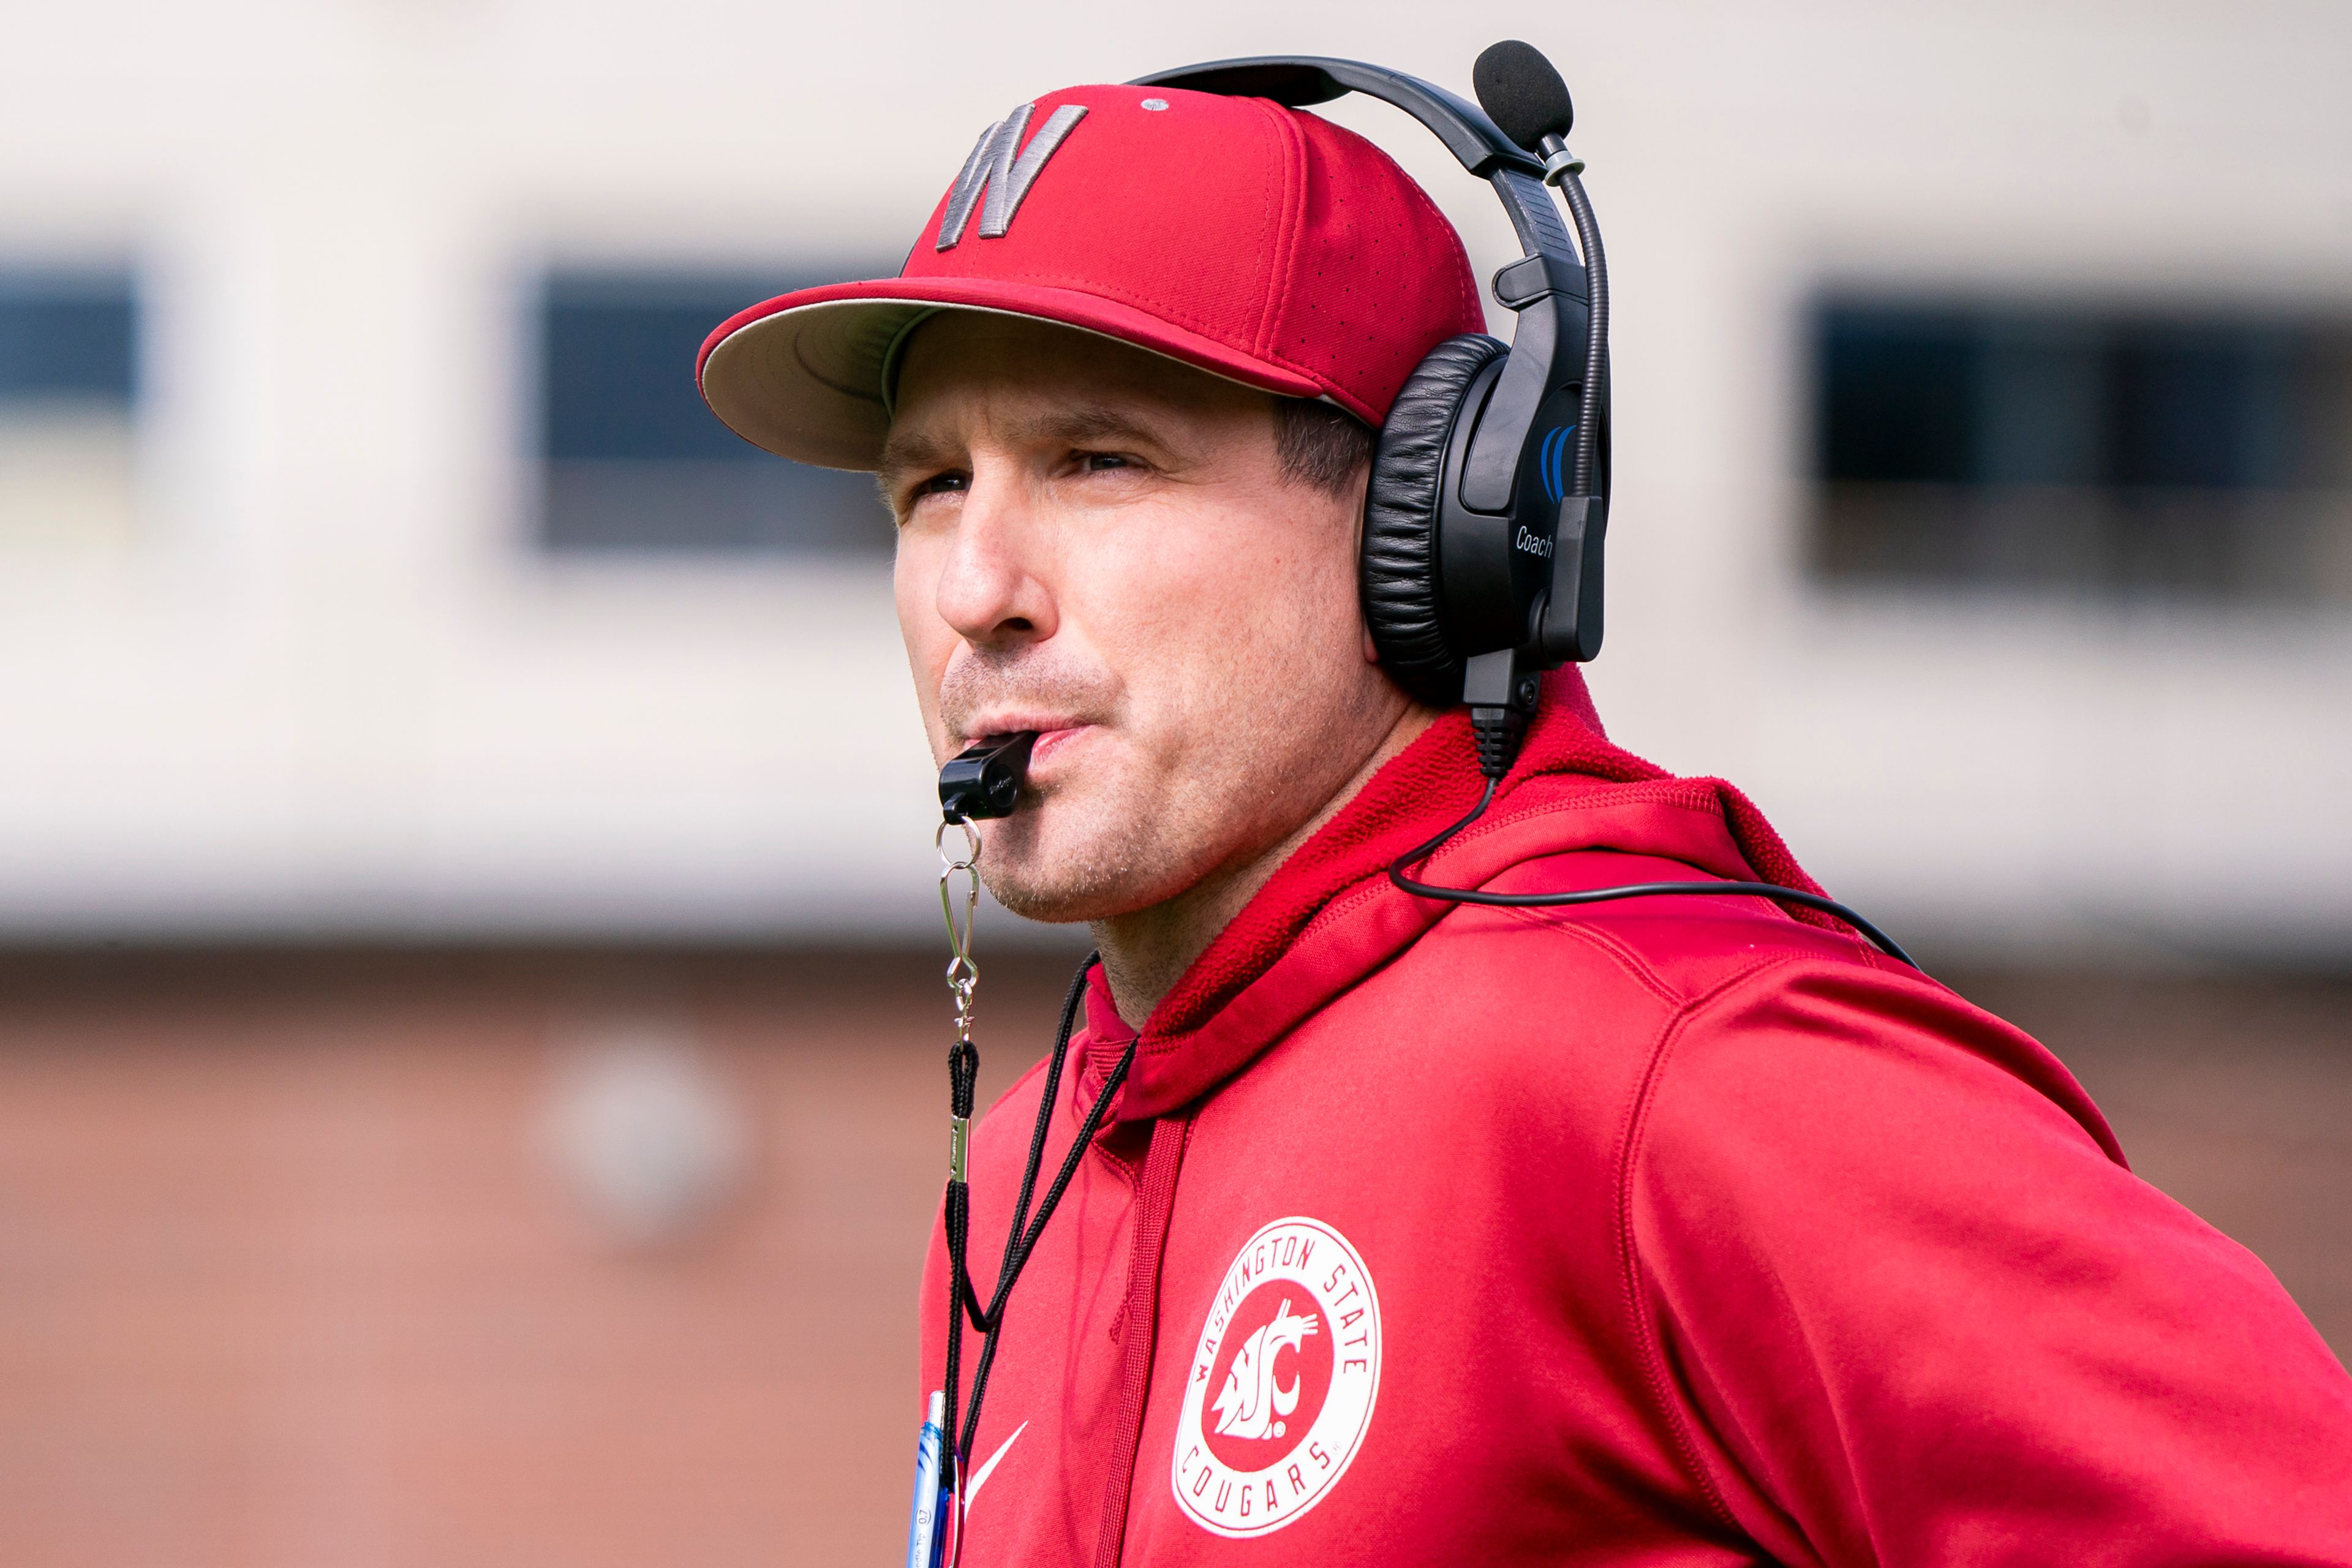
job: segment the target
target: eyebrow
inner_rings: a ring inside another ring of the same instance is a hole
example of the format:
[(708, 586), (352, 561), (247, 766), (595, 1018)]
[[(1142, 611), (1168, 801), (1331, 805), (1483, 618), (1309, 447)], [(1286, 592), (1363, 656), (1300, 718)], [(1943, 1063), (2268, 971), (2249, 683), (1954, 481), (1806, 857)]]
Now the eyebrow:
[[(1107, 405), (1090, 404), (1062, 406), (1010, 421), (996, 433), (1017, 445), (1052, 443), (1078, 445), (1118, 438), (1164, 449), (1165, 438), (1141, 422)], [(876, 478), (887, 495), (910, 473), (950, 466), (961, 446), (946, 437), (921, 431), (903, 433), (894, 431), (885, 443)]]
[(1058, 408), (1031, 418), (1013, 421), (1007, 433), (1019, 442), (1051, 441), (1079, 443), (1117, 437), (1157, 446), (1160, 441), (1155, 433), (1139, 422), (1107, 405), (1087, 405)]
[(932, 471), (947, 466), (955, 446), (929, 433), (903, 433), (894, 430), (887, 438), (874, 477), (887, 502), (908, 475), (920, 471)]

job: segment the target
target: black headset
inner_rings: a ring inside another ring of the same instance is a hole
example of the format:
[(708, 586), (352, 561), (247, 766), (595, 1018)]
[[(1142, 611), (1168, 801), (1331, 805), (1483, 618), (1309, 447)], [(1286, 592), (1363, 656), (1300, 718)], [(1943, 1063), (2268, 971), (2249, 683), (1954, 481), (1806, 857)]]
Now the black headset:
[[(1556, 68), (1529, 44), (1507, 40), (1486, 48), (1473, 68), (1481, 109), (1420, 78), (1359, 62), (1316, 57), (1262, 57), (1214, 62), (1151, 74), (1131, 84), (1264, 98), (1296, 109), (1360, 92), (1402, 109), (1434, 132), (1471, 174), (1491, 182), (1526, 253), (1494, 276), (1495, 297), (1518, 317), (1511, 344), (1477, 332), (1439, 342), (1407, 378), (1381, 429), (1367, 490), (1359, 574), (1363, 616), (1382, 665), (1403, 690), (1435, 708), (1467, 703), (1486, 792), (1469, 815), (1391, 866), (1393, 884), (1420, 898), (1507, 907), (1557, 907), (1652, 896), (1759, 896), (1833, 914), (1906, 964), (1914, 961), (1859, 912), (1822, 895), (1754, 881), (1647, 883), (1569, 893), (1500, 894), (1422, 883), (1411, 872), (1483, 814), (1509, 769), (1540, 696), (1539, 672), (1597, 657), (1602, 636), (1602, 566), (1610, 482), (1607, 269), (1597, 223), (1564, 138), (1574, 121), (1571, 99)], [(1017, 805), (1033, 734), (990, 737), (950, 762), (940, 775), (941, 806), (949, 820), (1008, 816)], [(1559, 188), (1577, 230), (1573, 246), (1546, 186)]]
[[(1559, 71), (1532, 46), (1509, 40), (1486, 49), (1473, 70), (1481, 109), (1423, 79), (1360, 62), (1313, 57), (1265, 57), (1220, 61), (1151, 74), (1131, 84), (1261, 98), (1298, 108), (1360, 92), (1402, 109), (1434, 132), (1470, 174), (1496, 188), (1525, 254), (1493, 278), (1496, 299), (1518, 317), (1510, 345), (1479, 332), (1436, 344), (1405, 382), (1381, 427), (1367, 490), (1360, 571), (1363, 615), (1382, 666), (1406, 692), (1436, 708), (1470, 704), (1483, 769), (1491, 779), (1507, 773), (1539, 694), (1538, 672), (1597, 656), (1602, 635), (1602, 566), (1610, 470), (1607, 271), (1596, 221), (1565, 143), (1574, 108)], [(1573, 244), (1545, 186), (1560, 188), (1578, 231)]]
[[(1494, 276), (1495, 297), (1518, 317), (1511, 344), (1470, 333), (1436, 344), (1405, 382), (1381, 428), (1368, 487), (1359, 573), (1364, 617), (1383, 667), (1408, 693), (1437, 708), (1467, 702), (1486, 791), (1470, 814), (1391, 864), (1391, 881), (1417, 898), (1501, 907), (1551, 908), (1655, 896), (1759, 896), (1833, 914), (1902, 963), (1917, 966), (1898, 944), (1854, 910), (1822, 895), (1757, 881), (1652, 882), (1561, 893), (1507, 894), (1426, 884), (1416, 868), (1486, 812), (1512, 763), (1540, 695), (1539, 672), (1597, 657), (1602, 636), (1602, 565), (1610, 481), (1607, 267), (1596, 221), (1565, 138), (1574, 121), (1571, 99), (1556, 68), (1534, 47), (1513, 39), (1489, 47), (1473, 67), (1478, 109), (1428, 81), (1363, 63), (1320, 58), (1259, 57), (1158, 72), (1133, 84), (1263, 98), (1299, 108), (1360, 91), (1405, 110), (1436, 134), (1470, 174), (1492, 183), (1526, 254)], [(1574, 222), (1580, 262), (1545, 187), (1559, 187)]]

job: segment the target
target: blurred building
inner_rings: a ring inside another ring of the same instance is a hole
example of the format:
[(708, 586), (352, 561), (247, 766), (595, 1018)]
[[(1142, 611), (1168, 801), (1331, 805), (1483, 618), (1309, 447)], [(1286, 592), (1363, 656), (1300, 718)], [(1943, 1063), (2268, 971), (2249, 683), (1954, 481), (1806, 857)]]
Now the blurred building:
[[(1546, 20), (1506, 10), (1188, 9), (1180, 16), (703, 5), (665, 11), (448, 0), (184, 9), (120, 0), (22, 16), (0, 133), (0, 691), (14, 742), (0, 824), (0, 922), (22, 933), (889, 935), (926, 931), (925, 771), (886, 599), (887, 535), (859, 481), (767, 460), (704, 417), (689, 391), (691, 348), (730, 309), (801, 282), (893, 266), (980, 128), (1044, 87), (1222, 54), (1292, 47), (1390, 60), (1456, 84), (1490, 35), (1528, 32), (1565, 67), (1614, 261), (1619, 424), (1611, 649), (1593, 673), (1605, 717), (1637, 752), (1747, 784), (1829, 883), (1949, 949), (2154, 948), (2326, 957), (2352, 949), (2352, 818), (2316, 806), (2352, 789), (2352, 123), (2336, 102), (2352, 31), (2337, 9), (1655, 6)], [(1420, 174), (1490, 268), (1508, 252), (1492, 198), (1392, 110), (1340, 104)]]
[[(2343, 991), (2137, 978), (2169, 965), (2341, 970), (2352, 945), (2352, 21), (2336, 5), (1670, 4), (1538, 12), (1498, 6), (617, 6), (530, 0), (95, 0), (12, 16), (0, 121), (0, 944), (52, 951), (0, 974), (0, 1555), (11, 1562), (825, 1561), (887, 1548), (910, 1443), (911, 1281), (938, 1154), (932, 962), (889, 955), (935, 937), (929, 773), (888, 601), (888, 525), (863, 479), (792, 467), (734, 442), (693, 397), (693, 348), (732, 310), (809, 280), (891, 271), (982, 128), (1040, 90), (1223, 56), (1294, 50), (1378, 59), (1462, 89), (1480, 47), (1516, 35), (1549, 50), (1571, 85), (1617, 298), (1611, 647), (1591, 676), (1614, 737), (1666, 765), (1741, 783), (1821, 879), (2039, 1026), (2157, 1154), (2141, 1168), (2255, 1243), (2346, 1347)], [(1329, 106), (1398, 155), (1463, 228), (1482, 274), (1514, 254), (1496, 205), (1424, 132), (1379, 104)], [(1035, 1054), (1055, 979), (1014, 965), (992, 1074)], [(982, 942), (1055, 942), (998, 916)]]

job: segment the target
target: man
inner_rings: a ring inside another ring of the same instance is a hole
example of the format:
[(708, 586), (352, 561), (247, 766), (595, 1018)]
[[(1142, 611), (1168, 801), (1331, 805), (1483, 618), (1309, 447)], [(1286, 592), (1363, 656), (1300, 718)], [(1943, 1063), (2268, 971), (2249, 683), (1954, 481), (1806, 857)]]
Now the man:
[[(1398, 890), (1385, 868), (1470, 807), (1481, 783), (1465, 715), (1416, 705), (1375, 662), (1355, 584), (1372, 431), (1424, 353), (1483, 321), (1460, 240), (1385, 155), (1310, 114), (1255, 100), (1092, 86), (1036, 100), (984, 190), (986, 137), (896, 279), (804, 291), (745, 311), (705, 348), (705, 395), (739, 432), (791, 457), (877, 471), (898, 518), (897, 606), (934, 754), (1018, 731), (1038, 733), (1022, 809), (983, 827), (982, 873), (1005, 905), (1035, 920), (1091, 922), (1101, 955), (1044, 1129), (1050, 1173), (1131, 1048), (1133, 1060), (1010, 1295), (962, 1482), (967, 1564), (1308, 1563), (2352, 1563), (2352, 1383), (2260, 1263), (2131, 1175), (2095, 1108), (2037, 1044), (1851, 935), (1757, 898), (1654, 899), (1544, 911), (1463, 908)], [(1754, 807), (1717, 781), (1673, 779), (1611, 745), (1573, 669), (1548, 678), (1539, 712), (1489, 812), (1428, 862), (1428, 881), (1515, 893), (1700, 878), (1811, 887)], [(1049, 1074), (1039, 1069), (992, 1108), (971, 1152), (973, 1257), (1003, 1252)], [(947, 1249), (935, 1234), (924, 1292), (923, 1393), (943, 1386)]]

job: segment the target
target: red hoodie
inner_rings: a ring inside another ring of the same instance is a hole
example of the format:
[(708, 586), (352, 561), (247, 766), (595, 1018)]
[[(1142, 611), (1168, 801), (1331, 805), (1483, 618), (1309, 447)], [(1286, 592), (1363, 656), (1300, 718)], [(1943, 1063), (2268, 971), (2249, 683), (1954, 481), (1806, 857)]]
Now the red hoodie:
[[(2352, 1381), (2260, 1262), (2129, 1173), (2104, 1120), (2066, 1070), (2036, 1042), (1843, 931), (1758, 900), (1643, 900), (1565, 910), (1479, 910), (1414, 900), (1387, 883), (1386, 863), (1469, 808), (1480, 782), (1464, 715), (1443, 719), (1288, 860), (1149, 1018), (1129, 1082), (1013, 1290), (972, 1457), (966, 1565), (1244, 1563), (2352, 1563)], [(1430, 863), (1427, 880), (1519, 892), (1705, 876), (1813, 888), (1751, 804), (1719, 781), (1675, 779), (1606, 742), (1573, 676), (1559, 678), (1496, 806)], [(988, 1297), (1043, 1086), (1033, 1070), (974, 1134), (972, 1268)], [(1096, 973), (1047, 1155), (1050, 1173), (1129, 1038)], [(946, 1252), (936, 1229), (922, 1298), (924, 1392), (940, 1386)]]

